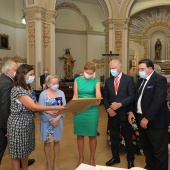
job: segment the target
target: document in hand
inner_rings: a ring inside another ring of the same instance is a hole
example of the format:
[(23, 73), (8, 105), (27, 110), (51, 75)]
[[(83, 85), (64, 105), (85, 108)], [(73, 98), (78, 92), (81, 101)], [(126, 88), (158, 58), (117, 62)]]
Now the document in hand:
[(102, 98), (75, 98), (77, 99), (73, 99), (67, 103), (65, 107), (66, 107), (66, 110), (60, 111), (60, 114), (73, 113), (78, 113), (82, 112), (86, 110), (95, 104), (95, 101), (102, 100)]

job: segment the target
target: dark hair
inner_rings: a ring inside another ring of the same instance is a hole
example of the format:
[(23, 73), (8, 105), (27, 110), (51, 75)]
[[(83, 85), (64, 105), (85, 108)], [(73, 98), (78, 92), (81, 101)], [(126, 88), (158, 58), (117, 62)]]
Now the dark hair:
[(35, 69), (30, 65), (26, 64), (21, 64), (23, 65), (20, 65), (16, 71), (16, 74), (14, 78), (14, 86), (20, 86), (27, 90), (30, 89), (30, 85), (28, 84), (27, 86), (25, 79), (25, 75), (30, 71)]
[(91, 70), (95, 72), (96, 68), (94, 63), (92, 62), (87, 62), (84, 67), (84, 70)]
[(154, 63), (149, 59), (142, 59), (144, 60), (140, 60), (139, 63), (140, 64), (144, 63), (145, 65), (146, 63), (147, 68), (152, 67), (153, 71), (154, 69)]

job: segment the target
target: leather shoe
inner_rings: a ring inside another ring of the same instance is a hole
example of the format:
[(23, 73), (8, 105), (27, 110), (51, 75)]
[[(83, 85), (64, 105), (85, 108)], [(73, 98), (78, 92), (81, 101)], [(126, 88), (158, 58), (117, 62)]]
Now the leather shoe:
[(134, 167), (134, 163), (130, 161), (128, 161), (128, 169), (129, 169), (133, 167)]
[(116, 160), (113, 158), (111, 159), (110, 160), (106, 162), (106, 166), (111, 166), (117, 163), (120, 163), (120, 160)]
[(28, 159), (28, 166), (32, 165), (35, 161), (35, 159)]

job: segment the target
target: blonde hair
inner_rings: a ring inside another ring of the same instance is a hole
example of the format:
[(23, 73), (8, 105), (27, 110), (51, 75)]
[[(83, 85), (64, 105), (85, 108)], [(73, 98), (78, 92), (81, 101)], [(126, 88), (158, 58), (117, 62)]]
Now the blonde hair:
[(50, 83), (51, 80), (55, 78), (59, 79), (57, 80), (60, 81), (60, 80), (59, 76), (50, 74), (50, 75), (47, 76), (45, 80), (45, 82), (46, 86), (49, 82)]
[(87, 62), (84, 67), (84, 70), (91, 70), (95, 72), (96, 68), (95, 64), (92, 62)]

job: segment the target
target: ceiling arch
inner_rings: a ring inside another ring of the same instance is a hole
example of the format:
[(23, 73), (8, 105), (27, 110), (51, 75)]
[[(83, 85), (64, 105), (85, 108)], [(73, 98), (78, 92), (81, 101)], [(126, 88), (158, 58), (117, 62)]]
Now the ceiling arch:
[(75, 4), (67, 2), (64, 2), (56, 6), (56, 10), (64, 9), (68, 9), (73, 10), (79, 14), (82, 18), (86, 26), (86, 30), (89, 31), (93, 31), (93, 28), (90, 24), (89, 20), (88, 19), (80, 10)]

